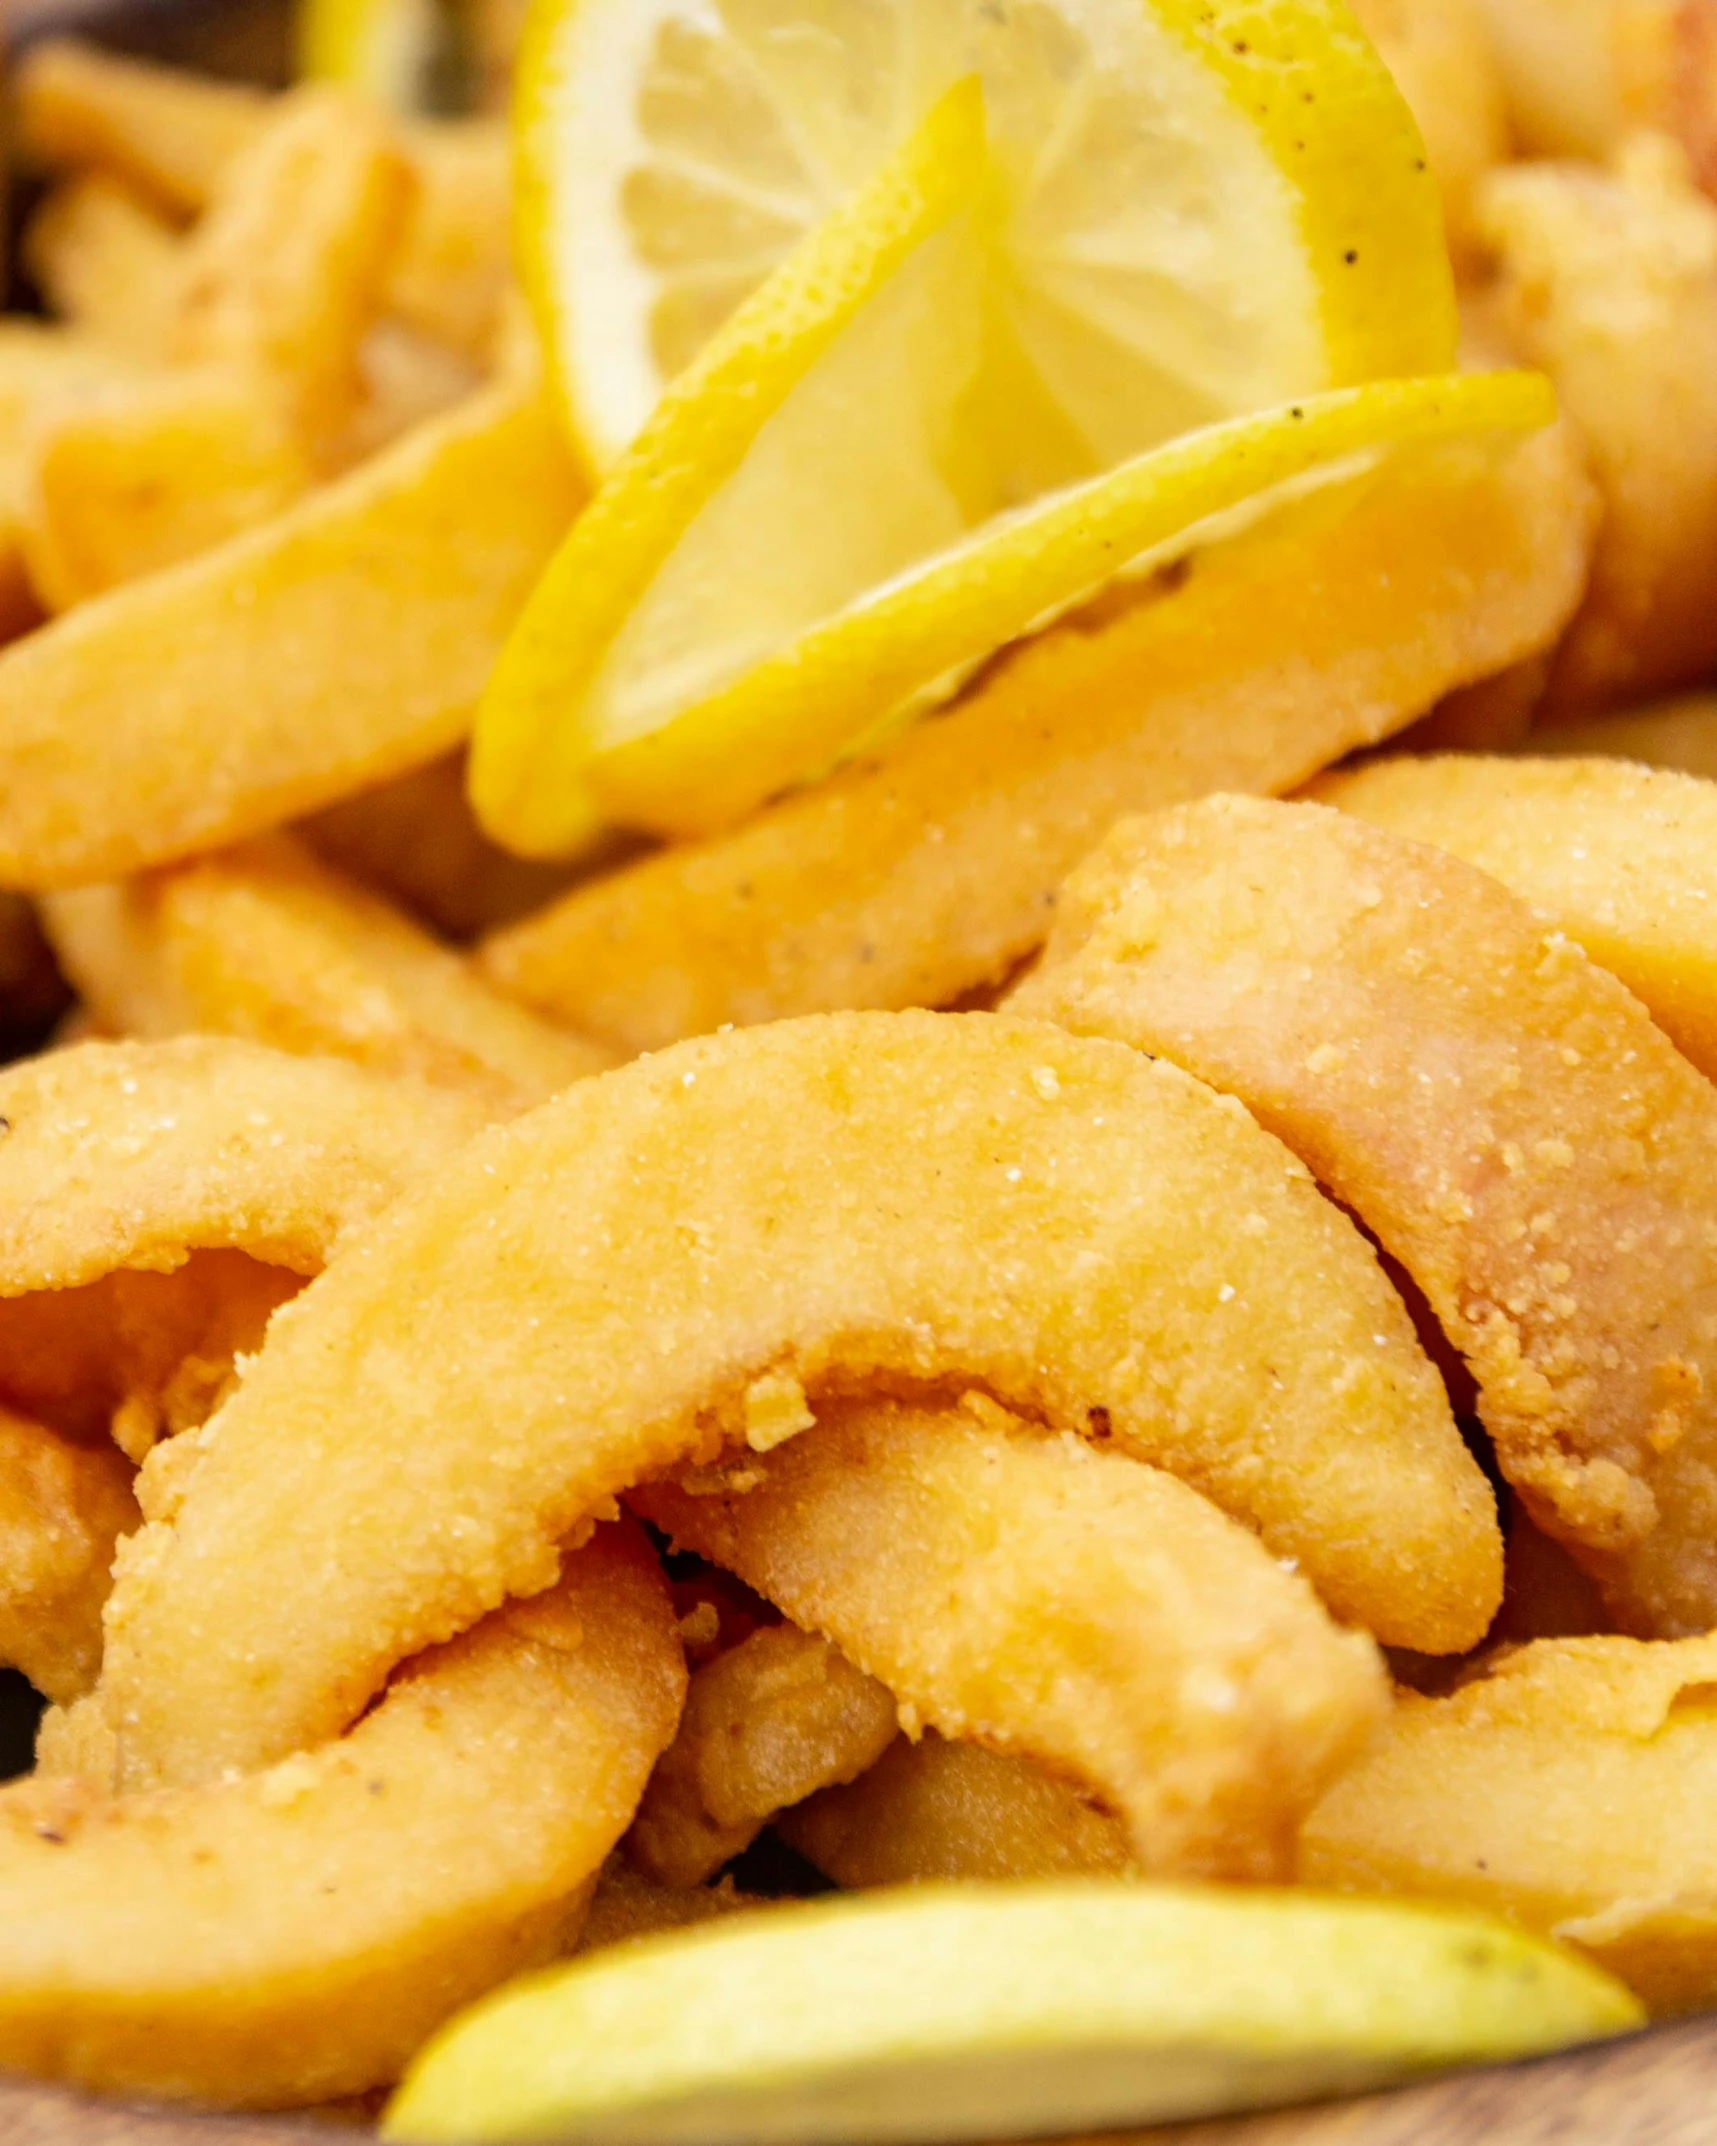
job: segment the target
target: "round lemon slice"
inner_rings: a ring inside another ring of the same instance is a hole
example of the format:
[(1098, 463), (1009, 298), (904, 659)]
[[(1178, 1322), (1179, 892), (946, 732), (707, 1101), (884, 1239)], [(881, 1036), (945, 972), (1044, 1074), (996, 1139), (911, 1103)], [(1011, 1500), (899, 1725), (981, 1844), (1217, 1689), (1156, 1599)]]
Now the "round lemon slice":
[(609, 468), (714, 331), (835, 206), (865, 183), (950, 82), (975, 71), (983, 83), (999, 177), (1000, 281), (992, 325), (1011, 349), (1003, 408), (1036, 405), (1040, 431), (1055, 433), (1050, 482), (1086, 474), (1195, 425), (1368, 378), (1436, 371), (1451, 361), (1455, 314), (1438, 208), (1421, 141), (1405, 105), (1342, 0), (1259, 7), (1254, 0), (536, 0), (521, 52), (516, 95), (518, 251), (575, 441), (597, 473)]
[(1603, 1971), (1506, 1925), (1472, 1913), (1301, 1893), (1062, 1882), (911, 1888), (762, 1911), (601, 1953), (503, 1989), (451, 2024), (416, 2061), (383, 2120), (383, 2137), (409, 2141), (602, 2141), (604, 2146), (802, 2146), (1043, 2136), (1176, 2121), (1383, 2086), (1458, 2063), (1526, 2056), (1640, 2025), (1638, 2004)]

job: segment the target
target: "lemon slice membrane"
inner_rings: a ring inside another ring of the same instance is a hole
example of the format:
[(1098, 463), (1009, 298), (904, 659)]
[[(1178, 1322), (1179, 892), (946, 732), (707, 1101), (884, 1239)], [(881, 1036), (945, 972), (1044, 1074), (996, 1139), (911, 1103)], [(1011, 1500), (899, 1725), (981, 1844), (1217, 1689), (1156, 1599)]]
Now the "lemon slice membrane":
[(1424, 149), (1393, 83), (1340, 0), (1264, 7), (1251, 0), (565, 0), (535, 8), (520, 59), (516, 111), (519, 253), (575, 438), (596, 470), (605, 470), (640, 429), (666, 385), (819, 220), (866, 181), (952, 81), (974, 71), (982, 81), (1005, 206), (1003, 318), (1021, 366), (1069, 419), (1067, 481), (1196, 424), (1359, 379), (1439, 369), (1453, 345), (1453, 296)]

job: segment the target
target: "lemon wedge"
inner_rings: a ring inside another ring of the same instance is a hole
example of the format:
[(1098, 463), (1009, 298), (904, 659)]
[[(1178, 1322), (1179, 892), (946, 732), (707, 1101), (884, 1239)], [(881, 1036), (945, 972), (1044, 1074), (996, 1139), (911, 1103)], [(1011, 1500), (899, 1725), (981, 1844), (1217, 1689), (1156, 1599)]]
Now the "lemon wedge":
[(416, 2060), (382, 2122), (383, 2137), (406, 2141), (602, 2141), (604, 2146), (799, 2146), (1033, 2136), (1182, 2120), (1396, 2083), (1453, 2064), (1522, 2057), (1639, 2026), (1638, 2003), (1604, 1972), (1498, 1921), (1460, 1911), (1307, 1894), (1064, 1882), (910, 1888), (763, 1911), (601, 1953), (504, 1988), (446, 2027)]
[(1086, 474), (1182, 430), (1293, 397), (1376, 377), (1441, 370), (1454, 346), (1453, 295), (1433, 185), (1410, 113), (1342, 0), (1259, 7), (1254, 0), (632, 0), (535, 0), (520, 56), (515, 105), (518, 253), (576, 443), (597, 473), (611, 465), (714, 331), (832, 209), (866, 183), (948, 83), (974, 71), (982, 78), (998, 170), (1002, 272), (995, 325), (1011, 346), (1008, 414), (1030, 401), (1055, 416), (1060, 479)]
[(364, 91), (401, 115), (419, 114), (434, 107), (436, 77), (444, 65), (450, 31), (440, 0), (301, 0), (295, 26), (297, 73), (304, 79), (333, 82)]

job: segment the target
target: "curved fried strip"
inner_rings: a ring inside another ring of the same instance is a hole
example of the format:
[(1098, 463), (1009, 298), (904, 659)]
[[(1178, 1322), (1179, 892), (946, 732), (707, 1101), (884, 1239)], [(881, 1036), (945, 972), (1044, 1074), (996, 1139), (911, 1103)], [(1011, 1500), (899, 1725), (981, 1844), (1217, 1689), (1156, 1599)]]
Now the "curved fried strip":
[(1284, 1571), (1257, 1540), (1172, 1476), (1070, 1438), (1046, 1438), (975, 1395), (959, 1410), (859, 1401), (825, 1410), (815, 1430), (744, 1466), (739, 1488), (727, 1494), (655, 1484), (634, 1495), (636, 1506), (683, 1545), (731, 1569), (802, 1626), (821, 1631), (897, 1696), (902, 1720), (1034, 1758), (1081, 1782), (1126, 1818), (1139, 1862), (1154, 1873), (1259, 1880), (1285, 1875), (1300, 1817), (1363, 1746), (1387, 1707), (1387, 1681), (1370, 1640), (1335, 1629), (1303, 1579)]
[(581, 1954), (693, 1926), (767, 1903), (764, 1898), (739, 1892), (728, 1877), (713, 1885), (683, 1889), (657, 1884), (638, 1875), (618, 1853), (609, 1861), (597, 1883), (573, 1950)]
[(1136, 1869), (1125, 1826), (1078, 1787), (1026, 1759), (972, 1743), (945, 1740), (930, 1729), (915, 1743), (900, 1736), (876, 1765), (850, 1785), (829, 1788), (777, 1816), (774, 1827), (797, 1852), (840, 1887), (849, 1888), (951, 1879), (1007, 1880), (1066, 1875), (1123, 1875)]
[(509, 1609), (401, 1675), (380, 1706), (346, 1738), (251, 1777), (117, 1801), (87, 1782), (34, 1778), (0, 1792), (0, 2064), (93, 2088), (259, 2106), (309, 2103), (385, 2083), (442, 2018), (508, 1974), (555, 1954), (677, 1719), (685, 1679), (665, 1582), (637, 1530), (609, 1528), (573, 1557), (554, 1591)]
[(1108, 599), (990, 666), (953, 705), (877, 754), (710, 842), (681, 846), (608, 875), (489, 940), (484, 963), (497, 985), (542, 1012), (634, 1052), (720, 1027), (833, 1008), (945, 1005), (1000, 982), (1044, 940), (1059, 883), (1118, 816), (1217, 790), (1288, 791), (1352, 749), (1392, 734), (1447, 692), (1547, 646), (1581, 597), (1590, 523), (1590, 492), (1566, 428), (1554, 427), (1499, 459), (1461, 455), (1403, 462), (1400, 480), (1271, 524), (1195, 557), (1185, 580)]
[(81, 1044), (0, 1070), (0, 1297), (72, 1288), (123, 1267), (171, 1272), (196, 1248), (228, 1247), (304, 1276), (320, 1271), (343, 1231), (377, 1213), (413, 1181), (445, 1164), (484, 1122), (481, 1111), (466, 1098), (383, 1078), (334, 1061), (299, 1059), (243, 1041), (196, 1036), (158, 1042)]
[(877, 1760), (897, 1733), (896, 1706), (887, 1688), (859, 1671), (827, 1640), (785, 1623), (763, 1627), (695, 1672), (675, 1740), (656, 1765), (627, 1838), (627, 1853), (643, 1874), (673, 1888), (696, 1888), (752, 1842), (774, 1814), (828, 1785), (849, 1782)]
[(1616, 1637), (1541, 1641), (1500, 1658), (1487, 1676), (1442, 1699), (1403, 1698), (1378, 1749), (1333, 1788), (1304, 1828), (1299, 1873), (1308, 1884), (1466, 1901), (1578, 1946), (1631, 1985), (1657, 2013), (1703, 2008), (1717, 1999), (1717, 1847), (1709, 1820), (1717, 1779), (1717, 1638), (1646, 1644)]
[(577, 487), (539, 385), (505, 377), (258, 527), (165, 571), (100, 596), (0, 652), (0, 885), (38, 890), (110, 878), (252, 835), (429, 759), (457, 742), (510, 620), (578, 505)]
[(990, 1015), (835, 1015), (705, 1039), (585, 1083), (481, 1139), (277, 1316), (239, 1391), (213, 1421), (175, 1523), (145, 1529), (109, 1613), (110, 1699), (136, 1785), (264, 1762), (345, 1726), (398, 1659), (551, 1577), (556, 1543), (604, 1501), (648, 1477), (716, 1454), (725, 1435), (774, 1444), (810, 1421), (798, 1383), (957, 1380), (1186, 1472), (1303, 1566), (1338, 1612), (1436, 1648), (1467, 1645), (1489, 1621), (1501, 1577), (1492, 1499), (1456, 1435), (1443, 1392), (1369, 1248), (1280, 1146), (1181, 1072), (1047, 1026)]
[(377, 1071), (466, 1088), (501, 1115), (526, 1106), (613, 1062), (613, 1054), (540, 1020), (481, 980), (462, 956), (439, 944), (383, 901), (319, 862), (298, 844), (280, 835), (132, 881), (73, 890), (46, 898), (42, 912), (62, 965), (97, 1018), (117, 1033), (156, 1037), (194, 1031), (244, 1036), (296, 1054), (319, 1053), (352, 1059)]
[(1550, 918), (1634, 992), (1681, 1051), (1709, 1076), (1717, 1076), (1717, 784), (1614, 760), (1451, 757), (1388, 760), (1320, 779), (1306, 794), (1398, 834), (1445, 849), (1486, 871)]
[(93, 1686), (101, 1660), (101, 1619), (116, 1542), (142, 1522), (131, 1485), (132, 1469), (109, 1447), (88, 1448), (69, 1442), (41, 1426), (0, 1407), (0, 1665), (20, 1668), (40, 1692), (59, 1704), (73, 1700)]
[(1170, 1055), (1255, 1109), (1406, 1268), (1478, 1378), (1480, 1412), (1504, 1470), (1547, 1530), (1582, 1547), (1632, 1628), (1665, 1635), (1708, 1628), (1717, 1618), (1717, 1098), (1623, 986), (1494, 879), (1456, 858), (1319, 806), (1224, 798), (1122, 826), (1073, 879), (1045, 968), (1017, 994), (1020, 1007)]

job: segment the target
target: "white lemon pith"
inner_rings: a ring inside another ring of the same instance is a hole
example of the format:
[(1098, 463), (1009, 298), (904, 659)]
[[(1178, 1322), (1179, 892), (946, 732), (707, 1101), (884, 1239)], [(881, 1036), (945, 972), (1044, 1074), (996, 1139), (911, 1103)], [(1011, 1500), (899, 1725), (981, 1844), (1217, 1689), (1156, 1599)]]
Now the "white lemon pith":
[(1339, 0), (715, 0), (537, 0), (521, 57), (516, 110), (519, 251), (576, 441), (599, 471), (611, 464), (724, 317), (902, 142), (942, 88), (969, 72), (982, 79), (1003, 195), (1000, 315), (1025, 378), (1067, 416), (1070, 448), (1094, 469), (1190, 426), (1340, 384), (1440, 367), (1452, 342), (1452, 297), (1424, 150), (1397, 91)]
[(384, 2136), (404, 2140), (674, 2142), (674, 2146), (823, 2146), (1017, 2136), (1179, 2120), (1390, 2083), (1454, 2063), (1532, 2054), (1639, 2024), (1636, 2002), (1604, 1972), (1493, 1920), (1439, 1909), (1313, 1895), (1076, 1883), (910, 1888), (764, 1912), (594, 1955), (498, 1992), (444, 2030), (415, 2062), (383, 2123)]

